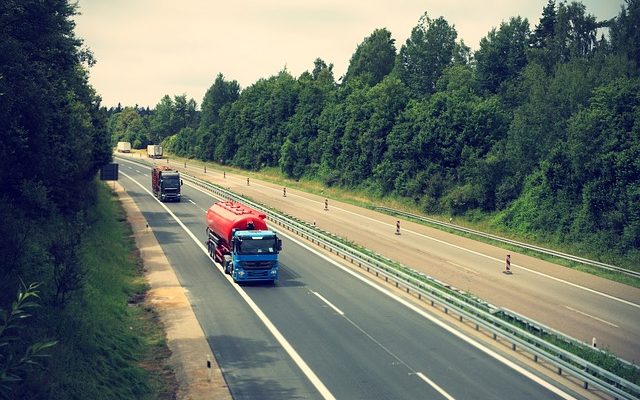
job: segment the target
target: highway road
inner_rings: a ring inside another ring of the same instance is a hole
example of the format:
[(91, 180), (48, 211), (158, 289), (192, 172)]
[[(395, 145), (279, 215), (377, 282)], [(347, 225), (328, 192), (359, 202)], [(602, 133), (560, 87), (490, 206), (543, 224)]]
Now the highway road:
[[(201, 169), (189, 167), (187, 173), (222, 185), (308, 222), (316, 221), (319, 227), (341, 236), (423, 273), (473, 294), (499, 307), (508, 308), (587, 343), (595, 337), (598, 345), (629, 361), (640, 363), (640, 345), (637, 339), (640, 335), (640, 289), (621, 284), (511, 251), (514, 275), (502, 274), (506, 250), (407, 221), (402, 222), (401, 235), (394, 235), (396, 218), (359, 207), (330, 200), (328, 212), (323, 211), (325, 198), (293, 190), (288, 187), (287, 197), (283, 197), (282, 187), (252, 179), (250, 186), (246, 186), (246, 177), (227, 173), (224, 179), (219, 171), (203, 174)], [(183, 170), (180, 164), (171, 164)]]
[(281, 278), (276, 284), (233, 284), (207, 256), (203, 245), (205, 238), (204, 212), (215, 200), (208, 195), (185, 184), (181, 203), (160, 203), (150, 195), (150, 169), (121, 161), (120, 182), (142, 211), (184, 287), (232, 394), (235, 399), (329, 398), (348, 399), (469, 399), (533, 399), (572, 398), (575, 394), (551, 385), (530, 372), (466, 337), (412, 305), (322, 256), (295, 239), (284, 236), (284, 250), (281, 254)]

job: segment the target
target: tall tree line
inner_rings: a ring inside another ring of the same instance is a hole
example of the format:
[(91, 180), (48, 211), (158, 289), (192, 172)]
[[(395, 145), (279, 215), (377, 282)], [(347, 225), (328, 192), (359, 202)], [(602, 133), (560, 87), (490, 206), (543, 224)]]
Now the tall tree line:
[[(92, 222), (88, 210), (95, 200), (98, 168), (111, 160), (111, 143), (106, 124), (107, 111), (100, 108), (100, 99), (88, 83), (87, 69), (94, 63), (92, 54), (73, 33), (75, 6), (67, 1), (5, 0), (0, 3), (0, 154), (0, 276), (0, 307), (3, 311), (0, 325), (0, 397), (19, 398), (32, 396), (28, 391), (15, 391), (15, 384), (28, 375), (36, 359), (32, 347), (23, 359), (29, 345), (45, 337), (57, 336), (43, 321), (47, 319), (47, 310), (63, 308), (72, 293), (81, 288), (85, 272), (79, 261), (79, 247), (85, 227)], [(12, 301), (22, 285), (25, 298), (14, 303), (13, 310), (30, 309), (37, 289), (40, 304), (47, 307), (30, 320), (26, 329), (16, 331), (16, 326), (29, 315), (24, 311), (13, 323), (8, 323)]]
[(496, 227), (534, 238), (582, 244), (587, 249), (599, 248), (606, 254), (621, 253), (640, 260), (640, 218), (638, 211), (640, 168), (636, 154), (640, 141), (638, 133), (638, 105), (640, 0), (626, 0), (618, 16), (608, 21), (597, 21), (581, 3), (548, 1), (541, 11), (540, 22), (532, 27), (527, 19), (515, 15), (488, 32), (474, 53), (457, 36), (456, 28), (442, 17), (434, 18), (425, 13), (399, 49), (387, 28), (376, 29), (356, 47), (345, 75), (336, 81), (331, 64), (317, 58), (312, 71), (295, 78), (285, 69), (240, 91), (238, 84), (219, 75), (204, 98), (198, 127), (171, 131), (164, 144), (178, 154), (245, 168), (279, 167), (287, 177), (318, 179), (326, 184), (366, 190), (374, 195), (406, 198), (430, 213), (458, 214), (489, 213)]

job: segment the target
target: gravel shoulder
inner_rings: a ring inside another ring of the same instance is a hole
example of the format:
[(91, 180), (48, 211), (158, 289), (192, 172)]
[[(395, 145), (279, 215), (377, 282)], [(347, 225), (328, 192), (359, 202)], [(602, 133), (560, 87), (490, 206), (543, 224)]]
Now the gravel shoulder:
[[(169, 363), (174, 370), (179, 385), (177, 399), (194, 400), (215, 398), (223, 400), (232, 398), (225, 381), (212, 353), (210, 346), (186, 296), (186, 291), (180, 284), (171, 266), (144, 217), (133, 200), (120, 185), (116, 184), (116, 192), (125, 210), (134, 235), (135, 241), (144, 265), (145, 277), (150, 287), (145, 301), (156, 309), (165, 328), (167, 344), (171, 352)], [(207, 360), (211, 360), (211, 379), (207, 367)]]

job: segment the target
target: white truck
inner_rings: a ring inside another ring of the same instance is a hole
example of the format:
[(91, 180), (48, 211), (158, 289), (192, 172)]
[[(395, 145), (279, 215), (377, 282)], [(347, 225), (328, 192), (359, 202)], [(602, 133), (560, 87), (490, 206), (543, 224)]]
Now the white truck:
[(163, 154), (163, 150), (161, 145), (148, 145), (147, 148), (147, 154), (149, 158), (162, 158)]
[(117, 145), (117, 152), (126, 153), (130, 153), (131, 149), (131, 143), (129, 142), (118, 142)]

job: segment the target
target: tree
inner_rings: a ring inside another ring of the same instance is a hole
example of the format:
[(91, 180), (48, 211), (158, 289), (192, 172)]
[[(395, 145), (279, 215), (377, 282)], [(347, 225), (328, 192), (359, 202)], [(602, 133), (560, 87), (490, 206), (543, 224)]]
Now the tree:
[(415, 97), (420, 97), (434, 92), (436, 82), (444, 70), (452, 62), (456, 41), (457, 33), (454, 27), (449, 25), (447, 21), (441, 17), (431, 20), (426, 13), (421, 17), (417, 26), (413, 28), (410, 36), (402, 47), (397, 58), (395, 68), (400, 79), (409, 89), (410, 93)]
[(186, 95), (180, 95), (178, 96), (174, 96), (173, 106), (171, 114), (171, 132), (174, 134), (185, 128), (190, 128), (195, 129), (198, 127), (199, 115), (196, 109), (197, 107), (195, 100), (191, 99), (187, 100)]
[(235, 101), (238, 99), (240, 92), (240, 87), (237, 81), (226, 81), (224, 77), (220, 72), (217, 76), (212, 86), (206, 92), (202, 102), (201, 111), (201, 120), (200, 127), (206, 131), (209, 128), (213, 126), (218, 122), (220, 110), (226, 105)]
[(503, 82), (514, 79), (527, 64), (526, 52), (529, 39), (529, 25), (527, 19), (516, 17), (510, 19), (508, 23), (503, 22), (498, 30), (492, 29), (487, 36), (481, 39), (479, 49), (474, 56), (477, 68), (478, 78), (482, 88), (491, 93), (497, 93)]
[(156, 106), (154, 113), (150, 121), (150, 130), (151, 130), (149, 139), (154, 143), (160, 143), (164, 138), (176, 133), (178, 132), (173, 130), (173, 126), (172, 122), (173, 114), (173, 101), (169, 95), (165, 95)]
[(616, 247), (627, 251), (640, 248), (640, 213), (637, 206), (640, 196), (640, 79), (620, 79), (595, 91), (588, 107), (575, 114), (570, 120), (567, 155), (571, 172), (557, 171), (570, 178), (568, 186), (575, 188), (581, 196), (575, 200), (582, 204), (574, 227), (577, 232), (588, 234), (596, 232), (602, 239), (603, 244)]
[(596, 47), (597, 43), (596, 33), (598, 25), (594, 16), (586, 14), (586, 8), (583, 4), (574, 1), (569, 4), (562, 2), (556, 6), (554, 1), (550, 1), (544, 8), (540, 23), (536, 28), (531, 38), (532, 49), (529, 53), (529, 59), (538, 63), (544, 67), (548, 73), (552, 73), (556, 64), (567, 62), (572, 59), (586, 56), (592, 53)]
[(323, 86), (333, 87), (335, 84), (335, 80), (333, 74), (333, 64), (327, 65), (325, 61), (319, 58), (314, 61), (314, 68), (312, 72), (312, 76), (313, 80), (317, 81)]
[(216, 142), (222, 130), (223, 121), (221, 119), (221, 112), (222, 108), (231, 104), (239, 98), (240, 92), (240, 87), (237, 81), (226, 81), (222, 74), (218, 74), (214, 83), (206, 92), (202, 102), (200, 122), (197, 131), (196, 139), (200, 148), (199, 151), (192, 149), (183, 149), (184, 154), (194, 156), (200, 157), (204, 159), (215, 159), (214, 153), (215, 153)]
[(368, 85), (373, 86), (382, 80), (385, 76), (391, 72), (396, 55), (395, 40), (391, 38), (391, 34), (388, 30), (384, 29), (377, 29), (359, 45), (351, 58), (349, 66), (343, 81), (345, 83), (352, 79), (357, 78), (363, 79)]
[(556, 25), (557, 21), (557, 16), (555, 0), (548, 0), (547, 4), (543, 9), (542, 16), (539, 23), (535, 28), (533, 35), (531, 37), (531, 45), (535, 48), (541, 49), (550, 47), (555, 36)]
[(623, 7), (618, 16), (612, 22), (610, 28), (611, 43), (613, 51), (619, 53), (626, 55), (635, 65), (636, 71), (640, 70), (640, 0), (625, 0), (627, 7)]

